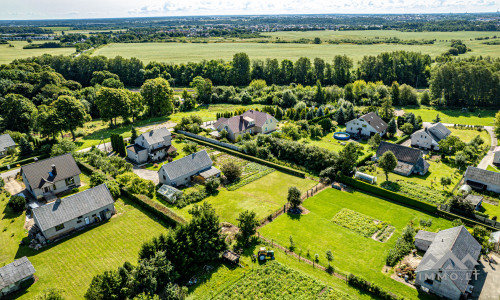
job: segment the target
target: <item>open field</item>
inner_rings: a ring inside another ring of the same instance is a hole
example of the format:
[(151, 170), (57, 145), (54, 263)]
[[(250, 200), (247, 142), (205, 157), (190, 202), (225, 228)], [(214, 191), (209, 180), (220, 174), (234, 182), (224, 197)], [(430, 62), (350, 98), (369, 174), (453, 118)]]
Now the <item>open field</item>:
[(395, 37), (406, 40), (437, 39), (433, 45), (411, 45), (389, 44), (363, 45), (345, 44), (337, 45), (325, 43), (317, 45), (313, 44), (278, 43), (258, 43), (266, 38), (220, 42), (198, 43), (165, 43), (111, 44), (96, 50), (93, 55), (103, 55), (109, 57), (120, 55), (127, 58), (136, 57), (147, 63), (151, 61), (158, 61), (172, 63), (198, 62), (207, 59), (218, 59), (231, 60), (234, 53), (245, 52), (253, 59), (277, 58), (278, 60), (289, 59), (294, 61), (303, 56), (311, 58), (320, 57), (330, 62), (335, 55), (344, 54), (349, 56), (356, 62), (360, 60), (366, 55), (376, 55), (382, 52), (402, 50), (415, 51), (430, 55), (434, 57), (450, 49), (450, 39), (462, 39), (472, 51), (463, 56), (478, 55), (500, 57), (500, 46), (482, 44), (483, 41), (469, 40), (476, 37), (491, 37), (499, 34), (495, 32), (407, 32), (374, 30), (376, 31), (322, 31), (288, 32), (264, 33), (272, 40), (279, 38), (283, 40), (297, 40), (302, 38), (311, 39), (319, 36), (323, 41), (347, 38), (354, 39), (369, 39)]
[[(418, 219), (433, 219), (433, 226), (428, 230), (435, 231), (451, 227), (451, 222), (390, 202), (358, 192), (347, 193), (332, 189), (328, 189), (307, 200), (302, 205), (311, 212), (300, 216), (285, 214), (258, 230), (262, 235), (279, 243), (284, 246), (289, 246), (289, 235), (293, 236), (296, 248), (295, 252), (307, 253), (308, 250), (314, 258), (315, 253), (319, 254), (320, 265), (328, 265), (325, 255), (326, 250), (332, 250), (334, 257), (332, 264), (337, 271), (354, 273), (376, 283), (384, 288), (407, 298), (418, 298), (418, 292), (394, 280), (382, 272), (387, 251), (394, 246), (395, 242), (405, 225), (412, 221), (418, 223)], [(335, 224), (331, 220), (343, 207), (382, 221), (388, 222), (397, 229), (389, 240), (384, 243), (362, 236), (351, 230)]]
[[(479, 109), (474, 112), (470, 112), (462, 113), (460, 109), (436, 109), (425, 107), (416, 108), (414, 107), (399, 107), (409, 114), (411, 112), (422, 117), (423, 122), (432, 122), (435, 118), (438, 113), (442, 123), (471, 125), (494, 126), (494, 120), (495, 114), (499, 111), (494, 109)], [(478, 116), (480, 112), (480, 118)]]
[[(26, 58), (35, 56), (39, 56), (43, 54), (62, 55), (68, 55), (75, 52), (75, 48), (56, 48), (34, 49), (23, 49), (23, 47), (29, 43), (25, 41), (9, 41), (10, 44), (14, 45), (14, 47), (9, 47), (9, 45), (0, 44), (0, 64), (5, 64), (10, 62), (16, 59)], [(42, 43), (45, 41), (33, 41), (33, 43)]]
[[(217, 195), (208, 197), (205, 201), (212, 204), (222, 221), (230, 222), (236, 225), (237, 223), (236, 219), (241, 212), (245, 210), (251, 210), (255, 211), (259, 220), (266, 217), (284, 205), (287, 201), (287, 197), (288, 187), (295, 186), (304, 192), (318, 183), (308, 179), (301, 178), (276, 171), (239, 188), (233, 191), (229, 191), (223, 188), (220, 189)], [(188, 221), (192, 216), (188, 212), (194, 204), (192, 204), (180, 209), (169, 204), (170, 209)]]
[[(48, 288), (64, 288), (64, 296), (68, 299), (81, 299), (91, 281), (93, 276), (106, 270), (115, 269), (126, 261), (136, 263), (139, 249), (143, 241), (147, 240), (167, 230), (164, 226), (158, 223), (136, 208), (128, 199), (118, 199), (115, 204), (117, 214), (108, 222), (73, 235), (62, 241), (36, 252), (26, 246), (19, 246), (20, 239), (26, 237), (26, 233), (23, 229), (25, 214), (15, 217), (7, 209), (6, 214), (1, 215), (0, 224), (8, 228), (6, 232), (0, 232), (0, 266), (11, 262), (16, 258), (27, 256), (33, 264), (36, 270), (35, 275), (39, 280), (20, 295), (16, 295), (22, 299), (32, 299), (39, 293)], [(6, 201), (0, 201), (0, 211), (5, 211)]]

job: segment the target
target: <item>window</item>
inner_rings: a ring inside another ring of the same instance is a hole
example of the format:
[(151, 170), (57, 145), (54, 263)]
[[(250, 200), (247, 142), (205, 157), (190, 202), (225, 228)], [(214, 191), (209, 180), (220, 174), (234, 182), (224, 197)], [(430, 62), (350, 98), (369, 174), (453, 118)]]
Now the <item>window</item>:
[(65, 178), (65, 182), (67, 186), (69, 186), (75, 184), (75, 182), (74, 177), (71, 177), (66, 179)]
[(166, 180), (166, 176), (164, 174), (163, 176), (164, 180)]
[(56, 190), (57, 188), (55, 184), (52, 185), (53, 190)]
[(59, 224), (61, 225), (57, 225), (55, 228), (56, 231), (60, 231), (60, 230), (64, 229), (64, 224)]
[(92, 217), (96, 217), (96, 214), (93, 214)]
[(84, 216), (79, 216), (78, 219), (82, 219), (83, 217)]
[(81, 223), (82, 221), (83, 220), (78, 220), (77, 223)]
[(433, 280), (431, 279), (426, 279), (424, 282), (429, 285), (433, 285)]

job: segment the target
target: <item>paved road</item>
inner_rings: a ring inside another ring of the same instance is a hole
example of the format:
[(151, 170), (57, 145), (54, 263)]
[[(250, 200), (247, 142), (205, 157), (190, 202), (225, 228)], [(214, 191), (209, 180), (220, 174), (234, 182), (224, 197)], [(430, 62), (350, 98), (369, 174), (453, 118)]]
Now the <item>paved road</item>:
[(500, 297), (500, 257), (497, 255), (493, 255), (493, 263), (489, 264), (488, 262), (484, 261), (483, 257), (480, 258), (479, 263), (476, 268), (479, 272), (477, 279), (473, 276), (471, 284), (475, 287), (472, 295), (472, 299), (487, 300), (498, 300)]
[(140, 177), (144, 179), (150, 180), (157, 184), (159, 183), (159, 180), (157, 171), (155, 171), (144, 169), (139, 168), (134, 166), (133, 171), (136, 174)]

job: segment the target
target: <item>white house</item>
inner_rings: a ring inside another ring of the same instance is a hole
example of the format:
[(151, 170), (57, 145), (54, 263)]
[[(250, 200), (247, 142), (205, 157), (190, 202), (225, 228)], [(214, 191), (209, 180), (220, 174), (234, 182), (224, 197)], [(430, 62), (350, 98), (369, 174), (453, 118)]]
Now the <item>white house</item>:
[(278, 121), (274, 117), (267, 113), (253, 110), (249, 110), (240, 115), (234, 116), (230, 118), (219, 118), (215, 124), (214, 123), (214, 128), (219, 132), (225, 129), (228, 133), (228, 140), (235, 141), (238, 136), (242, 136), (247, 132), (251, 134), (260, 133), (266, 134), (272, 132), (276, 130)]
[(203, 150), (163, 165), (160, 169), (158, 173), (160, 183), (172, 186), (180, 186), (185, 185), (192, 181), (197, 176), (204, 180), (214, 176), (219, 177), (220, 175), (220, 171), (214, 167), (211, 158), (205, 150)]
[(146, 163), (148, 161), (158, 161), (164, 159), (169, 154), (174, 153), (178, 150), (171, 144), (172, 137), (170, 131), (165, 127), (160, 128), (144, 133), (137, 137), (134, 144), (127, 147), (127, 157), (134, 162), (140, 164)]
[(477, 190), (483, 190), (495, 192), (500, 194), (500, 173), (486, 170), (475, 167), (469, 166), (464, 175), (465, 183), (473, 188)]
[(387, 132), (388, 124), (379, 117), (379, 116), (372, 112), (369, 113), (358, 118), (350, 121), (346, 123), (346, 132), (350, 134), (369, 137), (375, 135), (377, 132), (380, 136), (384, 136)]
[(21, 174), (27, 191), (31, 193), (35, 198), (52, 197), (57, 194), (80, 186), (80, 176), (81, 172), (71, 154), (66, 154), (50, 158), (23, 166), (21, 168)]
[(5, 156), (10, 149), (15, 149), (16, 145), (16, 144), (12, 138), (9, 134), (2, 134), (4, 135), (0, 135), (0, 157)]
[(438, 142), (444, 139), (450, 135), (452, 132), (441, 123), (435, 123), (428, 127), (419, 130), (415, 132), (411, 135), (411, 143), (412, 147), (417, 147), (428, 150), (439, 150)]

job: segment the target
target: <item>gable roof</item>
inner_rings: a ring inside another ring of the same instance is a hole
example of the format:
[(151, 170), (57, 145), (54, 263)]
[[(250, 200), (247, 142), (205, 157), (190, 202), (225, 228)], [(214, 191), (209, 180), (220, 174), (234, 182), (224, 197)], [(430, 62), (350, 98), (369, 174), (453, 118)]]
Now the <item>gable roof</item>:
[(1, 268), (0, 269), (0, 291), (5, 288), (11, 285), (16, 283), (21, 280), (31, 276), (36, 272), (33, 266), (26, 256), (24, 256)]
[(428, 271), (436, 271), (441, 270), (444, 272), (457, 270), (456, 262), (449, 258), (450, 253), (456, 256), (457, 259), (464, 263), (467, 269), (454, 272), (455, 276), (449, 276), (450, 279), (461, 292), (465, 292), (474, 267), (474, 263), (468, 260), (464, 260), (469, 254), (476, 262), (481, 250), (481, 246), (467, 230), (464, 226), (458, 226), (438, 232), (425, 254), (415, 272)]
[(7, 148), (16, 146), (16, 144), (12, 138), (9, 134), (2, 134), (4, 135), (0, 135), (0, 151), (4, 152)]
[[(214, 125), (215, 128), (218, 128), (222, 125), (226, 125), (230, 128), (233, 133), (237, 133), (243, 131), (247, 129), (255, 126), (260, 127), (264, 126), (265, 122), (270, 119), (275, 118), (268, 113), (252, 110), (248, 110), (241, 115), (237, 115), (230, 118), (229, 119), (225, 118), (219, 118)], [(253, 124), (249, 123), (253, 121)]]
[(418, 161), (422, 154), (421, 150), (416, 149), (409, 147), (404, 146), (383, 141), (382, 141), (379, 146), (377, 150), (376, 155), (378, 157), (382, 156), (387, 150), (393, 152), (397, 159), (402, 162), (408, 163), (413, 165), (417, 164)]
[(139, 136), (142, 136), (150, 145), (158, 143), (163, 142), (165, 137), (171, 136), (171, 135), (170, 131), (165, 127), (155, 129), (145, 133), (144, 133)]
[(384, 131), (388, 128), (388, 124), (384, 121), (377, 115), (373, 112), (364, 115), (360, 117), (360, 118), (364, 120), (374, 128), (378, 133), (382, 133)]
[(127, 146), (126, 149), (131, 151), (135, 153), (139, 153), (141, 151), (147, 150), (146, 148), (138, 144), (134, 144)]
[(256, 126), (260, 127), (264, 126), (265, 122), (269, 119), (271, 119), (274, 117), (267, 113), (254, 110), (249, 110), (242, 114), (243, 117), (248, 117), (254, 120)]
[(500, 173), (486, 170), (475, 167), (469, 166), (466, 171), (464, 177), (468, 180), (477, 181), (481, 183), (491, 184), (496, 186), (500, 186)]
[(171, 179), (179, 178), (185, 175), (189, 175), (208, 168), (212, 166), (213, 163), (206, 150), (200, 151), (171, 162), (163, 165), (160, 170), (160, 172), (162, 168), (166, 174)]
[[(22, 172), (26, 177), (32, 189), (40, 188), (47, 182), (51, 183), (66, 179), (80, 174), (81, 172), (76, 163), (71, 153), (67, 153), (62, 155), (50, 158), (20, 167)], [(56, 169), (55, 175), (53, 171), (53, 164)]]
[(432, 242), (436, 236), (436, 233), (423, 230), (419, 230), (415, 236), (415, 240), (423, 240)]
[(440, 122), (433, 124), (426, 128), (433, 136), (437, 142), (441, 140), (444, 139), (451, 134), (451, 131), (441, 123)]
[(100, 185), (64, 198), (33, 209), (33, 216), (42, 231), (44, 231), (88, 213), (114, 203), (113, 197), (104, 183)]

